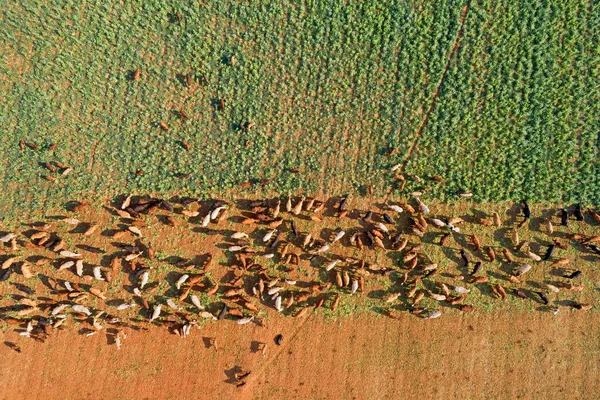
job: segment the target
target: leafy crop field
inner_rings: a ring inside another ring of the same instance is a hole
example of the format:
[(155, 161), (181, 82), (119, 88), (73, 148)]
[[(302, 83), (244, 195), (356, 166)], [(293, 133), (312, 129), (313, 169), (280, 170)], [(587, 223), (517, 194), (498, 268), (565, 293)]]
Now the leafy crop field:
[[(573, 0), (563, 2), (467, 1), (279, 1), (243, 2), (206, 0), (189, 2), (132, 1), (124, 2), (5, 2), (0, 13), (0, 172), (1, 178), (0, 211), (7, 213), (54, 205), (75, 197), (109, 197), (122, 192), (174, 193), (204, 196), (241, 191), (246, 195), (259, 195), (264, 192), (361, 193), (371, 184), (376, 195), (385, 193), (395, 179), (390, 167), (401, 163), (403, 174), (446, 177), (444, 184), (433, 188), (431, 196), (450, 201), (458, 188), (474, 192), (477, 201), (518, 200), (600, 202), (598, 148), (600, 80), (599, 11), (597, 3)], [(42, 163), (58, 161), (74, 168), (67, 177), (48, 170)], [(420, 184), (411, 182), (406, 190), (420, 190)], [(37, 150), (19, 145), (20, 141), (37, 145)], [(132, 79), (135, 69), (140, 69), (139, 79)]]

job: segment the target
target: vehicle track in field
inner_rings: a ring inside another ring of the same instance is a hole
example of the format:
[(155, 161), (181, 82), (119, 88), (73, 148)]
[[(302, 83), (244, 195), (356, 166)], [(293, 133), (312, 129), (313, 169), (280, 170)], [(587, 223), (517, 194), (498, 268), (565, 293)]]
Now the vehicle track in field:
[[(452, 58), (458, 49), (463, 32), (465, 23), (470, 6), (470, 0), (468, 0), (463, 8), (463, 11), (459, 23), (459, 27), (454, 41), (449, 52), (446, 63), (443, 70), (430, 102), (429, 106), (424, 114), (421, 124), (418, 126), (415, 138), (409, 148), (407, 153), (402, 162), (399, 172), (402, 172), (415, 149), (432, 112), (438, 99), (440, 90), (443, 84), (451, 63)], [(391, 188), (386, 194), (386, 201), (391, 191)]]
[[(262, 364), (258, 370), (253, 372), (252, 376), (248, 379), (247, 383), (254, 383), (258, 379), (262, 377), (264, 372), (275, 360), (279, 359), (282, 354), (290, 347), (290, 345), (303, 329), (307, 323), (311, 318), (314, 314), (315, 308), (313, 308), (310, 313), (304, 319), (289, 338), (290, 339), (285, 340), (284, 345), (280, 347), (276, 353)], [(252, 385), (247, 385), (245, 389), (248, 389)]]
[(93, 170), (93, 168), (95, 161), (96, 150), (99, 142), (99, 139), (96, 139), (92, 147), (91, 152), (90, 162), (89, 164), (88, 171), (91, 173)]
[[(405, 168), (415, 149), (432, 112), (436, 102), (439, 96), (439, 92), (449, 69), (452, 58), (458, 49), (460, 41), (464, 29), (464, 25), (467, 17), (470, 6), (470, 0), (468, 0), (464, 7), (459, 23), (459, 27), (454, 41), (449, 52), (446, 63), (442, 72), (441, 76), (435, 89), (431, 100), (429, 106), (424, 114), (422, 122), (419, 125), (415, 137), (408, 150), (406, 155), (402, 161), (401, 166), (398, 170), (399, 175)], [(384, 203), (386, 203), (397, 185), (397, 180), (386, 190), (384, 197)]]

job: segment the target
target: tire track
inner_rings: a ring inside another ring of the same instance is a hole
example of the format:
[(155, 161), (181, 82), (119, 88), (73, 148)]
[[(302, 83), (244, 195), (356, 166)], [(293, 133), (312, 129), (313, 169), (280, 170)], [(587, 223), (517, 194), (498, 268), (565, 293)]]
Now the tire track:
[[(416, 147), (435, 105), (436, 101), (439, 96), (439, 92), (449, 69), (452, 58), (458, 49), (464, 28), (464, 24), (466, 20), (470, 6), (470, 0), (468, 0), (463, 8), (463, 12), (459, 24), (459, 28), (452, 46), (449, 52), (445, 66), (434, 92), (428, 108), (424, 115), (423, 119), (417, 130), (414, 141), (412, 143), (406, 155), (401, 164), (402, 164), (398, 171), (400, 173), (403, 171), (414, 150)], [(386, 193), (386, 200), (390, 192)]]
[[(406, 155), (400, 164), (401, 164), (400, 168), (397, 170), (397, 174), (401, 174), (412, 155), (416, 147), (435, 105), (436, 101), (439, 96), (439, 92), (447, 74), (453, 56), (456, 52), (459, 46), (459, 44), (464, 29), (464, 25), (470, 8), (470, 0), (468, 0), (463, 9), (459, 24), (459, 28), (452, 46), (449, 52), (446, 63), (441, 76), (436, 87), (428, 108), (424, 115), (423, 119), (417, 130), (415, 137)], [(398, 180), (396, 179), (385, 192), (383, 203), (386, 203), (397, 184)]]
[(90, 162), (88, 167), (88, 171), (90, 174), (93, 170), (93, 168), (95, 160), (97, 146), (99, 142), (99, 139), (96, 139), (93, 144), (91, 153)]
[(280, 346), (279, 350), (270, 358), (265, 361), (256, 372), (251, 375), (247, 381), (248, 385), (244, 387), (245, 391), (252, 387), (252, 383), (262, 376), (266, 368), (272, 364), (275, 360), (279, 359), (280, 355), (285, 351), (303, 329), (311, 317), (313, 316), (316, 309), (314, 307), (311, 312), (297, 328), (290, 338), (286, 341), (284, 346)]

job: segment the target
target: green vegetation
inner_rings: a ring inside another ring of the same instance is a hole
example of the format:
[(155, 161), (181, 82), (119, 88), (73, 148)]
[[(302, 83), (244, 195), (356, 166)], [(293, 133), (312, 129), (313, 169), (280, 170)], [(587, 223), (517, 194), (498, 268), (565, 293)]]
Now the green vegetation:
[[(599, 7), (592, 2), (570, 0), (562, 3), (479, 0), (470, 2), (446, 1), (288, 1), (238, 2), (209, 0), (201, 2), (130, 1), (110, 4), (105, 2), (10, 2), (3, 5), (0, 17), (0, 139), (2, 190), (0, 194), (0, 209), (4, 214), (59, 204), (74, 198), (109, 197), (121, 192), (208, 195), (224, 195), (244, 182), (268, 179), (270, 183), (245, 189), (243, 193), (303, 191), (360, 193), (365, 185), (372, 185), (376, 194), (383, 194), (395, 178), (389, 169), (411, 155), (403, 172), (423, 176), (445, 175), (445, 183), (434, 188), (431, 195), (448, 201), (460, 187), (473, 192), (479, 201), (528, 198), (532, 200), (600, 202), (598, 148), (600, 80)], [(66, 178), (47, 170), (39, 163), (59, 161), (75, 168)], [(20, 150), (19, 140), (36, 143), (40, 150)], [(247, 132), (239, 128), (248, 121), (257, 124)], [(136, 82), (129, 78), (138, 67), (142, 74)], [(406, 190), (419, 190), (421, 184), (409, 183)], [(176, 113), (181, 109), (190, 117), (184, 121)], [(57, 176), (58, 182), (45, 181), (44, 175)], [(169, 132), (158, 127), (160, 120), (168, 124)], [(216, 105), (222, 98), (225, 106), (221, 112)], [(182, 140), (190, 144), (190, 151), (183, 150)], [(58, 143), (53, 152), (46, 149), (51, 143)]]

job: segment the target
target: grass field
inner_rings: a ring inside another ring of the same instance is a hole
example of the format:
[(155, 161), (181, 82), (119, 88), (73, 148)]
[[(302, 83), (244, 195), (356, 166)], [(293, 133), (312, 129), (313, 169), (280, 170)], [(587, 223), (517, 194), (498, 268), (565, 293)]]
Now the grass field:
[[(378, 195), (384, 193), (395, 178), (389, 169), (400, 162), (406, 174), (446, 176), (446, 183), (432, 189), (431, 196), (450, 201), (458, 188), (472, 191), (478, 201), (518, 199), (598, 203), (600, 199), (598, 148), (600, 78), (599, 7), (594, 2), (432, 1), (379, 1), (345, 2), (328, 0), (291, 2), (130, 2), (108, 5), (104, 2), (7, 2), (0, 13), (0, 147), (3, 190), (0, 196), (0, 211), (7, 214), (58, 203), (70, 197), (108, 197), (121, 192), (183, 193), (204, 196), (240, 190), (248, 195), (267, 192), (360, 193), (370, 184)], [(65, 178), (49, 171), (39, 163), (56, 161), (71, 165), (75, 170)], [(40, 150), (20, 150), (19, 140), (36, 143)], [(129, 79), (136, 68), (142, 72), (137, 82)], [(239, 128), (250, 121), (256, 125), (247, 132)], [(46, 174), (59, 177), (57, 183), (44, 180)], [(190, 119), (183, 121), (176, 113), (182, 109)], [(420, 190), (419, 184), (410, 183), (406, 190)], [(169, 132), (158, 127), (160, 120), (167, 124)], [(251, 188), (240, 188), (243, 182), (253, 182)], [(52, 142), (58, 145), (53, 151), (45, 150)], [(182, 140), (190, 144), (190, 151), (183, 149)]]

